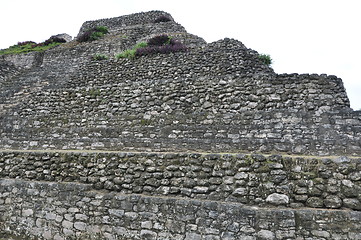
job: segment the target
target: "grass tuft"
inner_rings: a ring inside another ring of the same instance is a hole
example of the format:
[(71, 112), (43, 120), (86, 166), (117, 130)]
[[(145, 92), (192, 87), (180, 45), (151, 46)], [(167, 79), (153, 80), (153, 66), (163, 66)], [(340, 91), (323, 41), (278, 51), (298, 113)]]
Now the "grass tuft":
[(145, 42), (141, 42), (137, 44), (131, 49), (128, 49), (119, 54), (118, 54), (115, 56), (117, 59), (122, 58), (126, 58), (131, 59), (135, 58), (137, 49), (143, 48), (147, 47), (148, 44)]
[(110, 58), (106, 55), (104, 54), (97, 54), (93, 56), (92, 59), (98, 61), (102, 60), (106, 60)]

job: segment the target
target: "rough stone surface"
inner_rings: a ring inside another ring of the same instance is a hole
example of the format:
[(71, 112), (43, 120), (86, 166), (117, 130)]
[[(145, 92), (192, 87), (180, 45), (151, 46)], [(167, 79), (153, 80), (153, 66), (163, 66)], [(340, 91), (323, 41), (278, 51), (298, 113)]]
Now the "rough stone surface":
[[(11, 198), (22, 204), (14, 204), (8, 202), (0, 206), (0, 235), (11, 239), (20, 236), (41, 239), (167, 239), (253, 239), (306, 239), (358, 239), (361, 228), (361, 212), (302, 209), (271, 209), (250, 207), (236, 203), (230, 204), (218, 201), (191, 200), (186, 198), (161, 197), (140, 195), (126, 195), (115, 192), (94, 191), (91, 185), (75, 183), (59, 183), (31, 182), (20, 180), (4, 180), (0, 181), (0, 200)], [(67, 215), (73, 216), (72, 220), (66, 220), (59, 222), (46, 217), (55, 212), (65, 219)], [(21, 216), (21, 221), (14, 221), (24, 209), (31, 209), (32, 206), (32, 212), (25, 210), (26, 214)], [(77, 218), (77, 213), (85, 216), (81, 222)], [(125, 214), (114, 214), (114, 208)], [(74, 206), (77, 206), (78, 211), (74, 212)], [(326, 225), (323, 219), (328, 219)]]
[[(78, 36), (88, 29), (99, 25), (108, 26), (110, 33), (95, 42), (79, 43), (64, 35), (68, 42), (44, 52), (0, 56), (0, 238), (19, 239), (109, 239), (303, 239), (361, 239), (360, 211), (361, 171), (361, 111), (352, 111), (341, 79), (323, 74), (276, 74), (271, 68), (260, 61), (259, 54), (236, 40), (226, 38), (209, 44), (199, 37), (190, 34), (167, 13), (160, 11), (154, 11), (86, 22), (81, 28)], [(167, 34), (187, 46), (187, 51), (168, 54), (158, 54), (131, 59), (114, 59), (114, 55), (160, 34)], [(100, 61), (91, 60), (94, 54), (107, 54), (111, 59)], [(289, 157), (284, 154), (309, 154), (315, 157)], [(172, 21), (155, 23), (156, 18), (167, 16)], [(331, 155), (325, 159), (318, 156)]]
[[(101, 40), (87, 43), (68, 42), (46, 52), (4, 56), (0, 58), (1, 65), (7, 65), (0, 72), (1, 85), (0, 102), (0, 147), (18, 149), (73, 149), (124, 150), (183, 151), (187, 150), (222, 152), (247, 151), (326, 155), (339, 154), (356, 155), (361, 153), (360, 139), (361, 111), (352, 111), (341, 79), (333, 76), (310, 74), (277, 74), (269, 67), (261, 62), (256, 51), (249, 49), (237, 40), (224, 39), (208, 44), (200, 38), (190, 34), (177, 22), (153, 23), (156, 18), (168, 13), (156, 11), (108, 19), (86, 22), (81, 30), (97, 25), (109, 26), (110, 33)], [(141, 41), (163, 33), (167, 34), (182, 42), (189, 48), (187, 52), (160, 54), (132, 59), (114, 59), (113, 56)], [(91, 57), (99, 53), (110, 55), (110, 60), (92, 61)]]
[[(360, 210), (360, 181), (351, 179), (361, 168), (361, 158), (351, 158), (348, 163), (340, 163), (332, 159), (326, 160), (316, 157), (311, 158), (289, 157), (278, 155), (242, 154), (159, 153), (131, 152), (84, 152), (62, 151), (57, 152), (37, 151), (0, 151), (0, 178), (20, 178), (25, 180), (40, 181), (74, 182), (91, 184), (94, 189), (115, 191), (127, 194), (141, 194), (165, 196), (178, 196), (196, 199), (203, 199), (236, 202), (259, 206), (268, 205), (304, 206), (316, 208), (349, 208), (355, 210)], [(71, 210), (75, 215), (75, 219), (81, 221), (87, 219), (79, 211), (79, 207), (75, 206)], [(112, 208), (111, 214), (121, 216), (125, 213)], [(56, 213), (48, 213), (46, 219), (57, 219)]]
[(289, 198), (288, 196), (284, 194), (273, 193), (271, 194), (266, 198), (266, 202), (276, 205), (287, 205), (289, 202)]
[(261, 240), (271, 240), (275, 239), (275, 234), (272, 232), (268, 230), (262, 230), (257, 233), (257, 237)]

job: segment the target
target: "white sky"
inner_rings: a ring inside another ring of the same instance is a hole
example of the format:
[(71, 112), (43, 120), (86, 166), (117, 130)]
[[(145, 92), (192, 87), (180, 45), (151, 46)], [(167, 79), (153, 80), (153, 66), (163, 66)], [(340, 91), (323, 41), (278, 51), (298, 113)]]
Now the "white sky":
[(184, 26), (188, 32), (195, 34), (210, 42), (227, 37), (239, 40), (247, 46), (261, 53), (270, 54), (274, 62), (272, 66), (277, 73), (313, 73), (335, 75), (343, 79), (351, 103), (351, 107), (356, 110), (361, 109), (361, 77), (359, 71), (361, 71), (361, 0), (355, 0), (210, 0), (183, 0), (179, 1), (165, 0), (104, 0), (100, 1), (84, 0), (0, 0), (0, 27), (1, 31), (0, 44), (0, 49), (6, 48), (20, 41), (31, 40), (37, 42), (41, 42), (56, 34), (65, 33), (76, 36), (83, 22), (103, 18), (109, 18), (143, 11), (156, 10), (162, 10), (171, 14), (176, 21)]

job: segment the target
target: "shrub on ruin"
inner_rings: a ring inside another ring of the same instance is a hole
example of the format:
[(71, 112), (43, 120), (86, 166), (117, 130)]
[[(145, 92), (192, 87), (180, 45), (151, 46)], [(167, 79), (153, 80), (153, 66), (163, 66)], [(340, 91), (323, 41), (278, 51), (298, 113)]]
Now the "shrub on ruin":
[(177, 43), (172, 45), (156, 46), (152, 46), (144, 48), (138, 48), (135, 54), (137, 56), (145, 56), (147, 55), (160, 53), (161, 54), (168, 54), (173, 52), (177, 52), (186, 51), (187, 49), (184, 45), (180, 43)]
[(17, 45), (14, 46), (24, 46), (30, 44), (36, 44), (36, 42), (30, 41), (26, 41), (22, 42), (18, 42)]
[(167, 16), (163, 15), (154, 20), (154, 23), (169, 22), (173, 20)]
[(76, 41), (80, 42), (84, 42), (93, 41), (97, 40), (101, 38), (106, 34), (109, 33), (108, 28), (104, 26), (98, 26), (96, 27), (95, 27), (86, 31), (76, 39), (78, 40)]
[(142, 48), (147, 47), (148, 44), (145, 42), (141, 42), (137, 44), (131, 49), (128, 49), (119, 54), (116, 55), (116, 58), (124, 58), (133, 59), (135, 57), (137, 49), (138, 49)]
[(55, 37), (51, 37), (43, 43), (46, 45), (48, 45), (54, 43), (64, 43), (67, 41), (63, 38)]
[(161, 54), (166, 54), (174, 52), (186, 51), (187, 49), (185, 45), (184, 45), (180, 42), (175, 40), (171, 37), (167, 35), (160, 35), (152, 38), (148, 40), (147, 44), (148, 46), (147, 47), (139, 48), (136, 51), (135, 55), (138, 56), (143, 56), (147, 55), (160, 53)]
[(33, 48), (38, 47), (53, 45), (58, 45), (62, 43), (65, 43), (66, 41), (65, 39), (57, 37), (51, 37), (45, 41), (41, 43), (35, 44), (37, 43), (32, 44), (32, 46)]
[(259, 58), (261, 61), (263, 63), (267, 65), (271, 65), (272, 63), (272, 57), (271, 59), (270, 55), (266, 54), (261, 54), (260, 53)]
[(105, 26), (97, 26), (96, 28), (95, 26), (95, 30), (98, 32), (102, 32), (101, 33), (105, 34), (109, 33), (109, 31), (107, 27)]
[(116, 56), (116, 58), (125, 58), (132, 59), (136, 57), (143, 56), (160, 53), (161, 54), (166, 54), (174, 52), (186, 51), (187, 50), (186, 46), (170, 37), (166, 35), (160, 35), (152, 38), (147, 41), (146, 43), (144, 42), (139, 43), (136, 45), (131, 49), (126, 50)]
[(152, 38), (147, 41), (148, 46), (160, 46), (164, 45), (169, 44), (171, 43), (171, 39), (173, 39), (167, 35), (163, 34), (165, 35), (162, 35), (156, 36)]

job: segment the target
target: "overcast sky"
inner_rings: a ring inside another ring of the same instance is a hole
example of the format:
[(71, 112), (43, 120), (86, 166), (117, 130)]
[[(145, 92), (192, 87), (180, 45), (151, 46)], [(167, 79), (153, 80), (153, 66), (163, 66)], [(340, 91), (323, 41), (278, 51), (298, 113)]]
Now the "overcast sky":
[(361, 109), (361, 79), (359, 71), (361, 71), (361, 0), (355, 0), (210, 0), (184, 0), (180, 1), (164, 0), (104, 0), (100, 1), (84, 0), (0, 0), (0, 22), (1, 26), (0, 49), (6, 48), (20, 41), (31, 40), (37, 42), (41, 42), (53, 35), (61, 33), (67, 33), (75, 37), (84, 21), (108, 18), (139, 12), (153, 10), (162, 10), (170, 13), (176, 21), (184, 26), (188, 32), (199, 36), (210, 42), (227, 37), (236, 39), (244, 43), (248, 47), (262, 53), (270, 54), (274, 62), (272, 66), (277, 73), (313, 73), (335, 75), (343, 79), (351, 103), (351, 107), (355, 110)]

